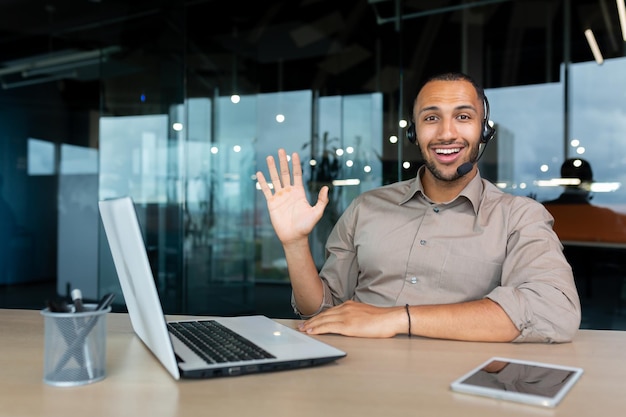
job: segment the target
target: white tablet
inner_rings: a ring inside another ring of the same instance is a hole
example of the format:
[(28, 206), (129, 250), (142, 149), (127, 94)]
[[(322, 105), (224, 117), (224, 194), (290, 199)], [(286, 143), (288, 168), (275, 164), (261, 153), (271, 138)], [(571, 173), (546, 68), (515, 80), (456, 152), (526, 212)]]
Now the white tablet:
[(490, 397), (545, 407), (554, 407), (559, 403), (584, 372), (582, 368), (563, 366), (555, 364), (497, 357), (493, 357), (451, 383), (451, 387), (453, 391)]

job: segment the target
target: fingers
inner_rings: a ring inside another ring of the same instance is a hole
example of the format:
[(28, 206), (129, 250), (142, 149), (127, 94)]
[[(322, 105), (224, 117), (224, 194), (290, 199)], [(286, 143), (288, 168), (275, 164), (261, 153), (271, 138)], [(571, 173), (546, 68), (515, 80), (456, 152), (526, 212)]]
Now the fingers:
[[(290, 173), (289, 164), (285, 150), (281, 148), (278, 151), (280, 174), (276, 166), (274, 157), (270, 155), (266, 159), (273, 187), (276, 194), (280, 194), (282, 190), (290, 188), (291, 184), (291, 175), (293, 175), (293, 186), (298, 187), (303, 186), (302, 169), (300, 158), (297, 152), (292, 153), (291, 164), (292, 173)], [(329, 202), (328, 196), (329, 188), (326, 185), (319, 190), (318, 199), (315, 205), (323, 210)], [(257, 172), (257, 177), (260, 186), (266, 198), (272, 197), (271, 191), (265, 180), (264, 176), (261, 172)]]
[(299, 325), (299, 330), (311, 334), (319, 334), (332, 333), (353, 336), (379, 338), (392, 337), (397, 334), (397, 330), (394, 326), (401, 317), (403, 329), (406, 322), (404, 307), (400, 306), (382, 308), (348, 300), (342, 304), (332, 307), (305, 321)]
[(258, 171), (256, 177), (257, 175), (257, 181), (260, 187), (260, 188), (264, 195), (267, 200), (271, 199), (273, 197), (272, 192), (268, 185), (266, 180), (262, 172)]
[(294, 186), (300, 186), (303, 184), (302, 177), (302, 169), (298, 153), (294, 152), (293, 154), (292, 152), (292, 160), (293, 182)]
[(346, 303), (336, 306), (324, 311), (317, 315), (299, 324), (299, 329), (304, 332), (311, 334), (335, 333), (340, 334), (349, 335), (349, 332), (347, 332), (345, 319), (349, 313), (351, 301), (347, 301)]
[(284, 149), (279, 149), (278, 153), (279, 155), (280, 177), (282, 181), (282, 187), (287, 188), (291, 186), (291, 172), (290, 174), (289, 164), (286, 153)]
[[(270, 155), (266, 159), (268, 167), (270, 178), (275, 192), (281, 191), (282, 187), (280, 177), (278, 173), (274, 158), (274, 157)], [(279, 152), (279, 160), (280, 158), (280, 150)]]
[[(278, 151), (278, 156), (279, 162), (277, 167), (274, 157), (270, 155), (266, 157), (266, 161), (268, 168), (270, 180), (275, 193), (279, 193), (284, 189), (291, 187), (291, 174), (289, 166), (289, 162), (285, 150), (281, 148)], [(298, 154), (294, 152), (292, 156), (293, 181), (295, 186), (302, 185), (302, 171)], [(263, 174), (259, 171), (257, 174), (257, 178), (260, 187), (267, 199), (272, 196), (271, 190)]]

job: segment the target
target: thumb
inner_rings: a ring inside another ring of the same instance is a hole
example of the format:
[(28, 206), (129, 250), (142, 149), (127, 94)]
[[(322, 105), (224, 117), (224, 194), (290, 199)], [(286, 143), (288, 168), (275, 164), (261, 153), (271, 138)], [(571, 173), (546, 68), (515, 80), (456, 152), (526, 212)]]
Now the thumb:
[(329, 191), (329, 187), (327, 186), (323, 186), (320, 190), (318, 194), (318, 198), (316, 204), (315, 203), (316, 208), (324, 210), (323, 209), (325, 208), (329, 201), (328, 195)]

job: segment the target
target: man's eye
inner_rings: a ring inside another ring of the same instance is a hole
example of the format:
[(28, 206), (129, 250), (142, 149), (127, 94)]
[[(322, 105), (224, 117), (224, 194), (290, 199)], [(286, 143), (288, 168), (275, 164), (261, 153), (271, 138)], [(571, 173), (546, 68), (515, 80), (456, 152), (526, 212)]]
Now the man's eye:
[(471, 118), (467, 115), (459, 115), (458, 118), (462, 120), (468, 120)]
[(428, 121), (432, 121), (436, 120), (436, 117), (434, 116), (428, 116), (423, 120)]

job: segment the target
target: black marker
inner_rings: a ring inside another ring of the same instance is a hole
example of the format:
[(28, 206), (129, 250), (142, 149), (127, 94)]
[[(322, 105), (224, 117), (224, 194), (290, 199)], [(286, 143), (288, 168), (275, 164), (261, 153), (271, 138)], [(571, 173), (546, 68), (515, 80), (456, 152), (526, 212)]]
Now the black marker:
[(71, 311), (67, 304), (64, 300), (58, 300), (54, 299), (56, 300), (46, 300), (45, 304), (46, 304), (47, 307), (49, 312), (60, 313), (67, 313), (71, 312)]

